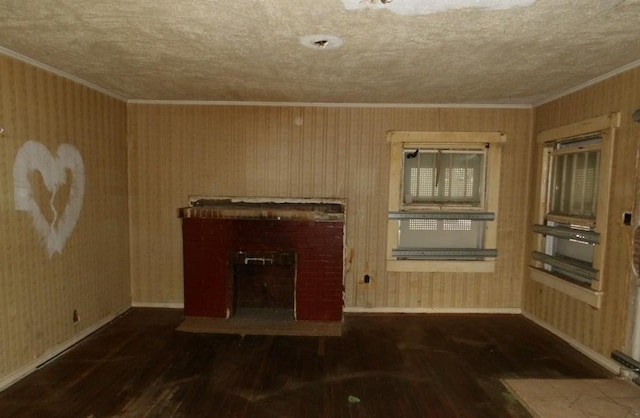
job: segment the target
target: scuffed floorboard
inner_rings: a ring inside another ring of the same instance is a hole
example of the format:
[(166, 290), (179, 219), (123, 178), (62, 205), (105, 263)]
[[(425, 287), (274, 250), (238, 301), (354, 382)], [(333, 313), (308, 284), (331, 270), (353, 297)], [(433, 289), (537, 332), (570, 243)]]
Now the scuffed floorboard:
[(342, 417), (529, 417), (529, 413), (502, 383), (502, 379), (535, 378), (610, 378), (609, 373), (554, 336), (521, 316), (509, 315), (346, 315), (341, 337), (321, 337), (184, 333), (175, 329), (185, 319), (178, 310), (133, 309), (61, 356), (0, 394), (0, 417), (129, 417), (222, 418), (263, 417), (267, 418)]

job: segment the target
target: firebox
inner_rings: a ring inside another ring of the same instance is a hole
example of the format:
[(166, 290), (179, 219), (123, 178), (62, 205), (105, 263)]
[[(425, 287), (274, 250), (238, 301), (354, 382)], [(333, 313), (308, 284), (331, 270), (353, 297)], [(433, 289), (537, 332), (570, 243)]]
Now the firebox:
[(343, 202), (298, 200), (294, 202), (259, 199), (218, 198), (193, 200), (192, 206), (180, 209), (183, 229), (184, 291), (185, 317), (227, 318), (245, 315), (277, 315), (298, 320), (342, 321), (343, 294), (345, 209)]
[(260, 251), (244, 252), (240, 251), (232, 255), (229, 262), (231, 266), (230, 270), (231, 274), (227, 279), (227, 305), (229, 309), (229, 316), (294, 319), (295, 274), (296, 270), (295, 253), (291, 251)]

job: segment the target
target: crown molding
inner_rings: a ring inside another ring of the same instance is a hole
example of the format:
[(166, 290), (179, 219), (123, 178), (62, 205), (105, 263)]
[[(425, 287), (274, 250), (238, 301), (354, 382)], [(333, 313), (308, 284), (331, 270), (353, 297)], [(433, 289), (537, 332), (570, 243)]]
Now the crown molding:
[(600, 76), (580, 84), (562, 92), (548, 97), (540, 101), (533, 103), (531, 107), (538, 107), (584, 89), (598, 83), (635, 68), (640, 67), (640, 59), (608, 72)]
[(114, 98), (132, 104), (163, 105), (241, 106), (286, 107), (318, 107), (341, 108), (464, 108), (497, 109), (532, 109), (548, 103), (586, 88), (605, 80), (640, 66), (640, 60), (637, 60), (559, 93), (529, 104), (471, 103), (430, 103), (426, 104), (404, 103), (334, 103), (312, 102), (280, 102), (246, 101), (218, 101), (196, 100), (165, 100), (129, 99), (119, 94), (76, 76), (18, 53), (7, 48), (0, 46), (0, 54), (16, 59), (80, 84)]
[(0, 54), (7, 56), (26, 63), (46, 71), (67, 79), (99, 92), (121, 101), (126, 102), (127, 98), (95, 84), (51, 66), (40, 62), (6, 48), (0, 46)]
[(216, 101), (194, 100), (159, 100), (129, 99), (127, 103), (132, 104), (161, 105), (228, 106), (251, 106), (274, 107), (318, 107), (341, 108), (476, 108), (499, 109), (530, 109), (534, 106), (527, 104), (507, 104), (473, 103), (466, 104), (448, 103), (421, 104), (399, 103), (334, 103), (312, 102), (272, 102), (250, 101)]

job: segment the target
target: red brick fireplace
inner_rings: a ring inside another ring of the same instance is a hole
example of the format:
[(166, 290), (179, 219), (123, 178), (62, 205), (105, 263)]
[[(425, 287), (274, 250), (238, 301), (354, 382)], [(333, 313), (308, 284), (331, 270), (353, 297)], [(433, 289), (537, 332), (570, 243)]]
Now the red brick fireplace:
[(201, 199), (193, 202), (193, 206), (180, 209), (183, 227), (184, 281), (185, 317), (230, 318), (241, 308), (281, 309), (290, 306), (295, 320), (341, 321), (343, 302), (344, 228), (344, 205), (336, 202), (289, 202), (241, 201), (229, 199)]

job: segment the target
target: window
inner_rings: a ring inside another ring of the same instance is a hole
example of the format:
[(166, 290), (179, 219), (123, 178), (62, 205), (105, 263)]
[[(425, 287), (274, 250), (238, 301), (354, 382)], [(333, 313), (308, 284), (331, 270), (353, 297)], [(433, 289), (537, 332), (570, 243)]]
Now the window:
[(537, 137), (541, 148), (541, 195), (538, 222), (532, 229), (538, 236), (537, 245), (532, 254), (532, 279), (571, 295), (594, 306), (599, 306), (602, 293), (603, 262), (603, 252), (608, 214), (609, 187), (613, 141), (613, 131), (617, 118), (605, 116), (544, 132)]
[(388, 137), (391, 144), (391, 159), (387, 269), (393, 271), (492, 271), (496, 254), (495, 243), (495, 221), (499, 180), (500, 148), (505, 139), (501, 133), (471, 132), (391, 132)]
[(535, 259), (543, 262), (543, 268), (567, 279), (590, 285), (593, 279), (597, 278), (597, 272), (593, 267), (594, 246), (598, 243), (599, 235), (595, 230), (598, 182), (602, 137), (597, 134), (592, 136), (565, 141), (559, 141), (552, 144), (548, 154), (550, 162), (548, 198), (549, 206), (545, 218), (545, 228), (535, 227), (534, 231), (544, 234), (544, 253), (534, 253)]

